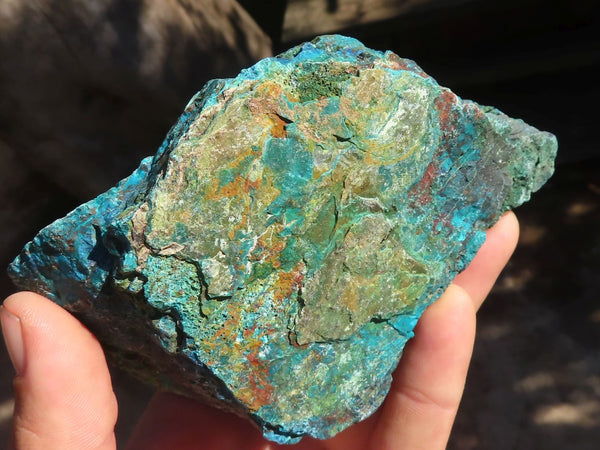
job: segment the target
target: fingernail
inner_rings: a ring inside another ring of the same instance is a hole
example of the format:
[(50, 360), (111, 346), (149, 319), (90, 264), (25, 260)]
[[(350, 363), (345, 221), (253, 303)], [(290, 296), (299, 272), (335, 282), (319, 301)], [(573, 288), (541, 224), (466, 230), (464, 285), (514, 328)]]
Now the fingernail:
[(7, 350), (13, 365), (18, 375), (24, 372), (25, 358), (21, 322), (19, 318), (10, 312), (4, 307), (0, 305), (0, 320), (2, 327), (2, 332)]

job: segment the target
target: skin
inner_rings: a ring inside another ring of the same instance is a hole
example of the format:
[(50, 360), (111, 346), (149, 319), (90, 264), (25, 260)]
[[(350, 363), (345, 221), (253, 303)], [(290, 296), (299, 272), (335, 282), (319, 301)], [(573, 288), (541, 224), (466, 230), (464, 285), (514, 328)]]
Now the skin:
[[(489, 231), (486, 242), (468, 268), (458, 276), (442, 297), (424, 313), (395, 373), (391, 390), (384, 404), (373, 416), (326, 441), (304, 439), (295, 446), (279, 446), (265, 440), (257, 429), (245, 420), (172, 394), (157, 393), (140, 420), (129, 442), (128, 449), (225, 449), (270, 450), (278, 448), (319, 449), (431, 449), (445, 449), (462, 394), (475, 336), (476, 313), (514, 250), (518, 236), (518, 221), (510, 211)], [(117, 417), (117, 405), (104, 355), (98, 341), (81, 323), (60, 307), (45, 298), (30, 292), (21, 292), (7, 298), (0, 310), (4, 334), (17, 374), (14, 380), (15, 400), (12, 446), (17, 449), (115, 449), (114, 427)]]

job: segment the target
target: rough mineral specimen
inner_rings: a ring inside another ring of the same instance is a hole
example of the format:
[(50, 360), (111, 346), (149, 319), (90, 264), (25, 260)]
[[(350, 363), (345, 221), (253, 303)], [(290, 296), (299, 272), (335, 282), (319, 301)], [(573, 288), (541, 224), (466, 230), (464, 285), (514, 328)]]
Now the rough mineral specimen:
[(191, 101), (155, 156), (144, 160), (138, 169), (114, 188), (42, 230), (9, 267), (16, 285), (42, 293), (74, 313), (101, 339), (109, 356), (143, 379), (254, 419), (270, 440), (291, 443), (306, 435), (327, 438), (370, 415), (383, 401), (402, 350), (423, 310), (440, 295), (456, 274), (467, 265), (485, 239), (485, 231), (506, 210), (526, 201), (551, 175), (557, 145), (554, 137), (490, 108), (462, 99), (439, 85), (412, 61), (369, 49), (354, 39), (327, 35), (260, 62), (233, 79), (211, 81)]

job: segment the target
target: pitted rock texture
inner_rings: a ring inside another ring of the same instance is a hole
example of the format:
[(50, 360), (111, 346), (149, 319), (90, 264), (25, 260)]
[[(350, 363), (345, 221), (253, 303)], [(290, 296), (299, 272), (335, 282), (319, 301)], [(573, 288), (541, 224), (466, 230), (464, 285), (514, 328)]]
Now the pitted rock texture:
[(307, 435), (325, 439), (370, 415), (383, 401), (405, 344), (424, 309), (439, 297), (458, 272), (465, 268), (485, 239), (485, 232), (504, 211), (525, 201), (551, 176), (557, 145), (554, 137), (494, 109), (463, 100), (425, 74), (414, 62), (367, 48), (353, 38), (325, 36), (253, 65), (233, 79), (211, 81), (195, 96), (154, 157), (145, 159), (133, 174), (112, 189), (41, 231), (16, 259), (8, 270), (18, 286), (42, 293), (76, 314), (100, 339), (110, 357), (145, 380), (251, 418), (271, 440), (292, 443)]

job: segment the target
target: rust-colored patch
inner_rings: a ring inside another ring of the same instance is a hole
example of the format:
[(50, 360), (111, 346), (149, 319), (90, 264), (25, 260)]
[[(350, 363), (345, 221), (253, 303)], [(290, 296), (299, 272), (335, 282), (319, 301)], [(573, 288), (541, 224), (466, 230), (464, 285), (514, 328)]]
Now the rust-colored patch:
[[(410, 67), (406, 60), (400, 57), (394, 53), (390, 52), (386, 54), (387, 60), (383, 61), (385, 66), (390, 68), (393, 70), (403, 70), (412, 72), (418, 75), (423, 78), (430, 78), (430, 76), (421, 70), (415, 70), (415, 67)], [(384, 63), (387, 62), (387, 64)]]
[(450, 90), (444, 89), (439, 97), (435, 101), (435, 106), (439, 113), (440, 121), (440, 126), (443, 131), (447, 132), (453, 130), (453, 120), (452, 107), (456, 104), (457, 100), (456, 95), (451, 92)]
[(240, 322), (241, 312), (235, 306), (230, 304), (228, 307), (228, 312), (229, 318), (224, 322), (222, 327), (210, 338), (208, 344), (214, 344), (217, 340), (221, 339), (227, 342), (233, 342), (235, 339), (235, 334), (237, 334)]
[(273, 125), (270, 130), (271, 135), (276, 138), (282, 138), (282, 139), (287, 137), (287, 129), (286, 131), (287, 122), (282, 119), (279, 115), (275, 114), (268, 114), (273, 123)]
[(286, 127), (288, 123), (283, 117), (286, 113), (282, 108), (288, 110), (282, 106), (286, 104), (280, 100), (284, 97), (289, 100), (288, 95), (281, 86), (272, 82), (266, 82), (255, 88), (257, 95), (248, 101), (248, 106), (254, 117), (260, 118), (262, 122), (266, 116), (271, 125), (269, 132), (273, 138), (286, 138), (287, 134)]
[(244, 184), (245, 178), (239, 175), (233, 181), (227, 184), (219, 189), (216, 194), (217, 197), (225, 197), (230, 198), (235, 197), (239, 197), (244, 194), (245, 194), (244, 189)]
[(255, 249), (250, 257), (252, 261), (261, 261), (272, 264), (276, 268), (280, 267), (279, 255), (286, 247), (286, 243), (279, 234), (283, 228), (283, 224), (276, 223), (271, 225), (267, 231), (261, 235), (257, 241)]
[(274, 286), (274, 298), (277, 300), (282, 300), (289, 297), (301, 287), (304, 276), (302, 272), (303, 264), (299, 263), (291, 272), (280, 272)]
[(249, 193), (251, 190), (255, 190), (259, 188), (261, 184), (261, 179), (252, 180), (247, 177), (245, 178), (244, 179), (244, 184), (243, 189), (245, 193)]
[(432, 201), (431, 194), (431, 185), (438, 174), (438, 168), (435, 162), (433, 160), (428, 166), (423, 176), (419, 182), (413, 187), (409, 193), (409, 198), (416, 198), (415, 203), (419, 205), (424, 205), (429, 203)]
[(270, 365), (261, 359), (258, 355), (258, 348), (247, 355), (246, 358), (252, 367), (252, 369), (249, 374), (248, 381), (250, 388), (248, 393), (249, 397), (247, 403), (248, 407), (252, 410), (257, 410), (263, 406), (271, 403), (274, 390), (274, 387), (268, 383)]

